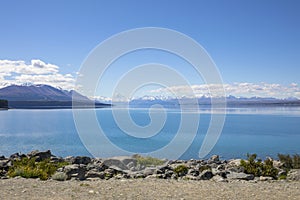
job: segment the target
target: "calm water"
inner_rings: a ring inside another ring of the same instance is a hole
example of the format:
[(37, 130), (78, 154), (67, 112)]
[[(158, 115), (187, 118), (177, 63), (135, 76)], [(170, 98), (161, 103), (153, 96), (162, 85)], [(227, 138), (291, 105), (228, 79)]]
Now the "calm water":
[[(220, 138), (215, 146), (209, 155), (217, 154), (224, 158), (230, 158), (245, 157), (246, 153), (257, 153), (260, 157), (271, 156), (276, 157), (277, 153), (290, 153), (288, 154), (300, 153), (300, 108), (296, 107), (256, 108), (234, 108), (228, 109), (225, 124)], [(54, 154), (59, 156), (78, 155), (91, 155), (81, 141), (74, 124), (72, 110), (10, 110), (8, 111), (0, 111), (0, 155), (9, 155), (16, 152), (20, 152), (25, 153), (35, 149), (44, 150), (50, 149)], [(97, 109), (96, 113), (99, 122), (109, 140), (116, 145), (127, 151), (145, 153), (164, 147), (175, 135), (179, 126), (181, 114), (178, 110), (167, 109), (167, 119), (164, 126), (157, 135), (146, 139), (133, 137), (127, 135), (118, 127), (113, 118), (111, 109)], [(198, 131), (196, 137), (191, 145), (181, 158), (183, 159), (198, 158), (198, 153), (207, 130), (211, 115), (208, 110), (203, 110), (199, 113), (191, 112), (190, 115), (200, 115), (200, 119)], [(129, 111), (134, 122), (141, 126), (145, 126), (150, 123), (150, 120), (147, 109), (133, 109)], [(111, 154), (104, 155), (104, 157), (115, 156), (112, 151)], [(88, 126), (86, 131), (89, 131)], [(192, 121), (189, 123), (196, 123)]]

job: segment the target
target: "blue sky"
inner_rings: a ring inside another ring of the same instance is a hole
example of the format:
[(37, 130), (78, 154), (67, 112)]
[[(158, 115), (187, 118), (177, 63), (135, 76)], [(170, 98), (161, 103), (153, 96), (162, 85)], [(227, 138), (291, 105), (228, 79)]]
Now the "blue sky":
[[(5, 71), (5, 65), (15, 66), (17, 61), (24, 61), (23, 68), (33, 65), (32, 60), (37, 60), (41, 61), (40, 65), (52, 64), (58, 67), (55, 73), (61, 76), (61, 80), (75, 76), (81, 64), (91, 50), (102, 41), (115, 34), (129, 29), (145, 27), (161, 27), (173, 29), (189, 36), (194, 39), (206, 49), (218, 67), (225, 84), (247, 83), (263, 85), (261, 83), (278, 84), (288, 87), (292, 84), (300, 84), (300, 1), (294, 0), (247, 0), (243, 1), (229, 0), (219, 0), (205, 1), (199, 0), (179, 1), (157, 0), (148, 1), (144, 0), (103, 1), (99, 0), (76, 1), (70, 0), (33, 1), (11, 0), (9, 1), (1, 1), (0, 23), (1, 27), (0, 32), (0, 69), (2, 82), (9, 80), (14, 81), (35, 80), (47, 77), (42, 74), (33, 78), (30, 73), (24, 74), (21, 69), (16, 75), (12, 70)], [(191, 71), (184, 69), (184, 73), (191, 79), (192, 84), (199, 84)], [(158, 59), (156, 53), (151, 52), (149, 57)], [(119, 71), (117, 67), (111, 71), (113, 75)], [(99, 95), (108, 95), (108, 90)], [(113, 76), (108, 75), (106, 80), (110, 80)], [(183, 69), (178, 63), (177, 70)], [(167, 56), (162, 56), (161, 60), (166, 60)], [(14, 78), (18, 75), (23, 77)]]

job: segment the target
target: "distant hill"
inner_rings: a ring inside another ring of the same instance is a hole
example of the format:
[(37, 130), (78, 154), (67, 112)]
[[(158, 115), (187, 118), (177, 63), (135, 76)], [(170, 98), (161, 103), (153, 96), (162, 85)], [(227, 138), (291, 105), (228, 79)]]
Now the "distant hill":
[(13, 85), (0, 89), (0, 97), (1, 99), (5, 99), (9, 101), (72, 101), (72, 96), (74, 93), (76, 100), (81, 101), (91, 101), (88, 98), (74, 91), (75, 90), (68, 91), (60, 89), (47, 85), (28, 85), (30, 86), (22, 85)]
[(11, 85), (0, 89), (0, 99), (8, 100), (8, 107), (11, 108), (72, 108), (72, 97), (73, 97), (77, 107), (90, 107), (94, 105), (97, 107), (109, 106), (109, 104), (104, 104), (90, 100), (88, 97), (84, 96), (73, 90), (69, 91), (57, 88), (48, 85), (39, 85)]
[(8, 102), (9, 101), (5, 100), (0, 99), (0, 109), (7, 109), (8, 107)]
[[(196, 99), (186, 98), (181, 98), (180, 101), (178, 99), (172, 98), (161, 99), (160, 97), (146, 96), (143, 97), (134, 99), (130, 101), (129, 104), (132, 107), (149, 107), (153, 105), (158, 104), (162, 105), (166, 107), (179, 107), (181, 103), (182, 104), (187, 105), (191, 105), (191, 106), (196, 103), (201, 106), (211, 106), (211, 98), (209, 97), (204, 97), (204, 96)], [(229, 97), (226, 97), (226, 103), (228, 107), (245, 106), (296, 106), (300, 106), (300, 100), (296, 98), (279, 99), (275, 98), (252, 97), (248, 98), (231, 96), (227, 96)], [(214, 99), (217, 105), (218, 104), (219, 98), (214, 98)]]

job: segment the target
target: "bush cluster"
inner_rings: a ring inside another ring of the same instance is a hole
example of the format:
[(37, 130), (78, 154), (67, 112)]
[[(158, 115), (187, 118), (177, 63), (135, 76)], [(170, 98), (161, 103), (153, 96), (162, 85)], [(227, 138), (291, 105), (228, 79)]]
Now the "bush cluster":
[(283, 163), (283, 168), (287, 170), (288, 172), (291, 169), (300, 169), (300, 155), (296, 154), (292, 156), (283, 154), (278, 154), (278, 157), (281, 163)]
[(50, 159), (46, 159), (42, 161), (38, 162), (36, 162), (36, 158), (32, 158), (24, 157), (20, 159), (13, 161), (13, 165), (9, 168), (8, 173), (9, 176), (12, 177), (20, 176), (26, 178), (39, 178), (42, 180), (46, 180), (50, 178), (56, 171), (59, 168), (68, 164), (69, 163), (63, 162), (58, 162), (56, 163), (50, 162)]
[(9, 101), (0, 99), (0, 108), (4, 108), (7, 109), (8, 107), (8, 102)]
[(270, 159), (269, 158), (264, 161), (264, 163), (261, 159), (257, 159), (256, 160), (257, 156), (256, 154), (247, 154), (247, 161), (243, 160), (241, 160), (241, 166), (244, 168), (245, 172), (245, 173), (252, 174), (255, 176), (265, 176), (274, 177), (272, 178), (276, 179), (278, 174), (278, 169), (276, 169), (273, 165), (273, 161)]
[(174, 168), (174, 172), (179, 176), (183, 176), (187, 174), (188, 170), (188, 167), (184, 165), (178, 165), (178, 166)]

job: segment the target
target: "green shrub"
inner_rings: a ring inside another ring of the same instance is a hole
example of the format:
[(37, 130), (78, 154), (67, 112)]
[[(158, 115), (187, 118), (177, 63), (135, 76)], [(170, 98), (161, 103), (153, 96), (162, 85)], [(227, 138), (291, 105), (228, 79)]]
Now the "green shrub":
[(259, 167), (261, 164), (261, 160), (257, 161), (255, 160), (257, 156), (256, 154), (250, 154), (252, 155), (247, 154), (247, 161), (243, 160), (242, 159), (240, 164), (243, 168), (244, 166), (245, 173), (252, 174), (256, 176), (260, 176), (260, 171)]
[(277, 169), (273, 166), (273, 162), (272, 160), (268, 158), (268, 159), (265, 160), (263, 164), (262, 162), (261, 169), (261, 174), (262, 176), (266, 176), (273, 177), (275, 180), (277, 177), (278, 173), (278, 169)]
[(300, 169), (300, 155), (296, 154), (292, 156), (283, 154), (278, 154), (279, 161), (283, 163), (283, 168), (287, 170), (288, 172), (291, 169)]
[(294, 155), (293, 156), (293, 168), (296, 169), (300, 169), (300, 155), (296, 154)]
[(179, 176), (183, 176), (187, 174), (188, 170), (188, 167), (184, 165), (178, 165), (178, 166), (174, 168), (174, 172)]
[(162, 165), (166, 162), (163, 160), (151, 157), (144, 157), (139, 155), (135, 155), (133, 156), (136, 160), (137, 158), (137, 164), (141, 165), (142, 166), (148, 167), (153, 166), (157, 166)]
[(287, 177), (287, 175), (283, 174), (282, 174), (277, 178), (280, 180), (285, 180)]
[(278, 170), (273, 165), (273, 161), (270, 159), (266, 159), (263, 163), (261, 159), (256, 160), (257, 156), (256, 154), (247, 154), (247, 161), (243, 160), (242, 159), (240, 164), (244, 169), (246, 174), (252, 174), (255, 176), (267, 176), (272, 177), (275, 179), (277, 178)]
[(199, 167), (199, 172), (201, 172), (205, 170), (211, 170), (211, 166), (207, 165), (204, 165)]
[(9, 101), (0, 99), (0, 108), (4, 108), (7, 109), (8, 107), (8, 102)]
[(58, 163), (54, 163), (50, 162), (50, 159), (47, 159), (40, 162), (35, 162), (36, 158), (29, 158), (25, 157), (21, 159), (13, 161), (13, 165), (9, 168), (8, 174), (10, 177), (14, 177), (19, 176), (26, 178), (39, 178), (42, 180), (46, 180), (50, 177), (55, 173), (57, 169), (67, 164), (64, 162)]

